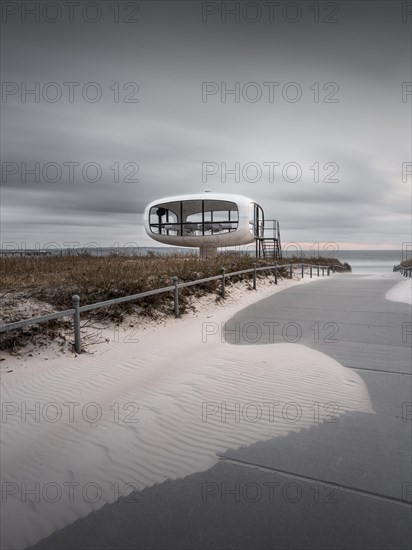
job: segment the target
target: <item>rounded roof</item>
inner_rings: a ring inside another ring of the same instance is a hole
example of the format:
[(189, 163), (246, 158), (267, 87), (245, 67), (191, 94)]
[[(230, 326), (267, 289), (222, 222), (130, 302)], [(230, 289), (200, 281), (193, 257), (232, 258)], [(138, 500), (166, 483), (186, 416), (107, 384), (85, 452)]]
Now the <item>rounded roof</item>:
[(247, 196), (235, 194), (225, 193), (218, 193), (206, 191), (206, 192), (187, 194), (169, 196), (165, 197), (161, 197), (151, 202), (148, 207), (156, 204), (176, 201), (195, 200), (218, 200), (229, 201), (237, 203), (243, 203), (256, 202), (256, 201)]

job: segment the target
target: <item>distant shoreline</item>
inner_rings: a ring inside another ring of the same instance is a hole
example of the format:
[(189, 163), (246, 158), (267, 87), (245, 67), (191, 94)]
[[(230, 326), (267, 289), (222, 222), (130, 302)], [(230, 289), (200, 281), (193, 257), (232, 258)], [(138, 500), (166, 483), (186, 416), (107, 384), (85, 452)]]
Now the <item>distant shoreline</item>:
[[(11, 249), (5, 248), (0, 249), (0, 257), (27, 256), (77, 255), (86, 254), (94, 256), (106, 256), (111, 254), (145, 256), (149, 254), (169, 255), (176, 254), (198, 254), (198, 248), (180, 247), (157, 246), (151, 247), (142, 246), (118, 247), (111, 246), (105, 247), (65, 247), (61, 248), (46, 246), (47, 247), (27, 248), (15, 248)], [(330, 247), (329, 249), (302, 249), (289, 243), (290, 244), (283, 247), (283, 253), (285, 257), (294, 256), (298, 256), (301, 252), (304, 258), (317, 257), (335, 257), (342, 260), (339, 256), (351, 255), (362, 256), (362, 255), (391, 256), (398, 258), (400, 263), (406, 253), (400, 249), (396, 250), (390, 249), (379, 250), (373, 249), (342, 249)], [(225, 250), (222, 249), (219, 253), (232, 253), (248, 255), (255, 255), (255, 250), (253, 244), (253, 250), (250, 246), (239, 249), (234, 248)], [(412, 251), (410, 251), (408, 259), (412, 258)]]

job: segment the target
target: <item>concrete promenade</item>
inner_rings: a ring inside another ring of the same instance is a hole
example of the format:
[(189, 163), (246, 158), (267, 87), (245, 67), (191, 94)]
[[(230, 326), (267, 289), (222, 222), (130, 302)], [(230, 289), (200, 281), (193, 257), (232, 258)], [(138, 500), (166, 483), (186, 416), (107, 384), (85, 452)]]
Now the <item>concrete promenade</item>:
[[(374, 413), (345, 413), (335, 422), (321, 422), (309, 429), (227, 452), (211, 470), (149, 487), (123, 501), (108, 505), (32, 546), (37, 550), (124, 549), (223, 549), (357, 550), (380, 549), (409, 550), (412, 546), (412, 464), (411, 305), (385, 300), (385, 293), (403, 278), (396, 274), (385, 277), (341, 275), (290, 288), (243, 310), (226, 323), (228, 345), (250, 345), (254, 329), (259, 335), (258, 345), (277, 342), (293, 341), (325, 353), (347, 368), (354, 369), (366, 385)], [(241, 331), (248, 324), (249, 331)]]

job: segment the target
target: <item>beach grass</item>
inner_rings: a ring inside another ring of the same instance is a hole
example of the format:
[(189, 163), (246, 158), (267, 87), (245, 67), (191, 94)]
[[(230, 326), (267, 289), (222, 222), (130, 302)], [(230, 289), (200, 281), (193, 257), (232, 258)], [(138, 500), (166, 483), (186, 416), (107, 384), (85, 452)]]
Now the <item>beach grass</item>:
[[(204, 259), (195, 254), (132, 256), (114, 254), (103, 257), (87, 255), (72, 256), (22, 257), (4, 258), (0, 260), (1, 266), (0, 292), (14, 291), (19, 292), (29, 292), (31, 296), (57, 307), (68, 307), (72, 294), (80, 294), (83, 304), (95, 302), (138, 293), (170, 285), (173, 276), (177, 276), (181, 283), (220, 274), (223, 267), (227, 273), (252, 268), (255, 263), (259, 266), (274, 265), (273, 260), (257, 259), (251, 256), (229, 253), (224, 253)], [(338, 265), (340, 270), (350, 271), (350, 266), (332, 258), (319, 257), (311, 259), (304, 259), (305, 263), (328, 265)], [(299, 258), (293, 257), (277, 262), (282, 266), (303, 261)], [(202, 284), (203, 290), (216, 287), (216, 282)], [(231, 279), (250, 278), (251, 273)], [(190, 287), (196, 292), (201, 286)], [(286, 271), (281, 268), (281, 275), (286, 276)]]
[(408, 267), (412, 266), (412, 259), (408, 259), (410, 260), (403, 260), (400, 265), (405, 266), (403, 267)]
[[(227, 273), (252, 268), (255, 263), (259, 266), (274, 265), (273, 261), (229, 252), (203, 259), (196, 254), (186, 254), (134, 256), (122, 255), (94, 256), (86, 254), (75, 256), (15, 257), (1, 259), (0, 299), (3, 305), (0, 320), (2, 324), (71, 307), (71, 297), (75, 294), (80, 295), (80, 304), (84, 305), (143, 292), (171, 285), (173, 276), (177, 276), (180, 282), (187, 282), (220, 274), (223, 267)], [(152, 318), (162, 315), (173, 315), (173, 301), (171, 292), (147, 297), (134, 302), (128, 302), (92, 311), (84, 318), (122, 322), (126, 315), (133, 313)], [(0, 348), (18, 347), (21, 334), (41, 333), (47, 328), (50, 337), (61, 328), (68, 327), (71, 321), (61, 319), (42, 324), (0, 335)], [(220, 281), (211, 281), (186, 288), (179, 293), (179, 307), (182, 314), (193, 308), (193, 299), (209, 294), (216, 295), (216, 300), (220, 300)], [(348, 271), (351, 267), (333, 258), (304, 259), (307, 264), (338, 265), (340, 271)], [(290, 258), (279, 261), (279, 277), (289, 277), (288, 263), (303, 261), (299, 258)], [(22, 304), (29, 304), (32, 300), (43, 305), (48, 309), (32, 312), (22, 309)], [(252, 280), (252, 273), (230, 277), (226, 282), (228, 289), (232, 283), (242, 280)], [(273, 277), (273, 271), (258, 272), (258, 278)]]

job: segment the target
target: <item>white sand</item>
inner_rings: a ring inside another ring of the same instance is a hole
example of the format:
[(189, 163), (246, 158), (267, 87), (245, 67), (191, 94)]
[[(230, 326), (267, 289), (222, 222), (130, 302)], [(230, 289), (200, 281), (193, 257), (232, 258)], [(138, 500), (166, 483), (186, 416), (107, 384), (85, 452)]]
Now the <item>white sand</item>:
[(412, 278), (407, 278), (396, 284), (386, 293), (385, 298), (388, 300), (407, 303), (408, 304), (412, 304)]
[[(28, 358), (13, 358), (7, 361), (9, 373), (3, 375), (2, 392), (3, 410), (12, 412), (2, 418), (2, 479), (3, 483), (2, 530), (2, 548), (19, 549), (33, 543), (122, 495), (154, 484), (206, 470), (217, 462), (217, 453), (308, 428), (326, 419), (339, 420), (339, 415), (349, 410), (373, 412), (366, 387), (359, 375), (323, 354), (297, 344), (279, 344), (236, 346), (222, 342), (219, 336), (221, 323), (248, 304), (291, 285), (311, 281), (307, 278), (302, 281), (283, 281), (276, 287), (260, 282), (258, 292), (244, 291), (245, 283), (238, 284), (223, 306), (208, 299), (199, 300), (199, 312), (171, 321), (167, 325), (137, 332), (138, 342), (124, 341), (106, 343), (93, 347), (93, 353), (52, 358), (50, 350)], [(31, 410), (38, 408), (38, 415), (27, 415), (27, 422), (22, 421), (24, 406)], [(23, 499), (23, 482), (35, 492)], [(208, 329), (215, 328), (218, 334), (205, 338), (205, 321)], [(93, 421), (97, 411), (102, 417)], [(102, 492), (94, 500), (97, 488)], [(53, 421), (60, 410), (61, 417)]]

